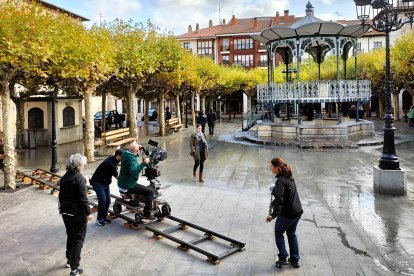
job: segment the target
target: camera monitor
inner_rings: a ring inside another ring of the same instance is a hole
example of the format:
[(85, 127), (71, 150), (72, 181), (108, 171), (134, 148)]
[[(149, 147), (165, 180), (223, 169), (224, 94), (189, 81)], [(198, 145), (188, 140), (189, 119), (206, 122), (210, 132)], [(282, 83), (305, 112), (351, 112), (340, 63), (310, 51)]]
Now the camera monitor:
[(158, 146), (158, 142), (155, 141), (150, 139), (148, 143), (148, 145), (150, 145), (156, 147)]

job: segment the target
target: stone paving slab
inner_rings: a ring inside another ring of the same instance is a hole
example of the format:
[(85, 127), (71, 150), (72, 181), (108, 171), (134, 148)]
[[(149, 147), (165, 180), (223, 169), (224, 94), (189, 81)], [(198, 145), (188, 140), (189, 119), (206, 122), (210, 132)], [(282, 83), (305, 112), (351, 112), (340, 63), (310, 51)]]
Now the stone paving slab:
[[(116, 219), (109, 225), (100, 228), (94, 221), (88, 224), (88, 232), (82, 253), (81, 263), (86, 275), (327, 275), (414, 275), (414, 235), (412, 231), (414, 224), (414, 174), (412, 168), (414, 160), (414, 143), (409, 142), (396, 146), (402, 167), (407, 168), (408, 196), (395, 198), (373, 195), (372, 170), (381, 153), (374, 149), (343, 151), (305, 151), (289, 148), (245, 145), (221, 141), (220, 136), (239, 131), (240, 122), (218, 124), (216, 137), (208, 137), (210, 154), (205, 166), (206, 182), (201, 184), (192, 177), (192, 161), (189, 155), (189, 136), (192, 130), (188, 129), (164, 138), (155, 137), (168, 152), (168, 159), (160, 164), (163, 197), (171, 204), (173, 215), (196, 223), (247, 243), (246, 250), (230, 256), (215, 266), (206, 262), (206, 257), (198, 253), (178, 251), (177, 244), (165, 239), (155, 241), (150, 231), (125, 229), (122, 220)], [(0, 194), (0, 275), (69, 275), (69, 270), (64, 268), (66, 235), (62, 220), (57, 211), (57, 198), (46, 191), (31, 187), (12, 194)], [(270, 199), (268, 186), (275, 182), (268, 170), (268, 161), (275, 156), (283, 156), (292, 166), (305, 212), (298, 226), (298, 236), (302, 259), (300, 269), (293, 269), (290, 265), (280, 269), (273, 267), (277, 257), (274, 242), (273, 223), (264, 223)], [(191, 239), (198, 231), (177, 232), (177, 237)], [(213, 250), (222, 250), (225, 245), (208, 242), (204, 247)], [(87, 165), (84, 175), (90, 177), (99, 162)], [(116, 193), (116, 183), (111, 185), (111, 192)], [(169, 225), (166, 219), (159, 227)], [(145, 184), (146, 180), (140, 177), (140, 183)]]

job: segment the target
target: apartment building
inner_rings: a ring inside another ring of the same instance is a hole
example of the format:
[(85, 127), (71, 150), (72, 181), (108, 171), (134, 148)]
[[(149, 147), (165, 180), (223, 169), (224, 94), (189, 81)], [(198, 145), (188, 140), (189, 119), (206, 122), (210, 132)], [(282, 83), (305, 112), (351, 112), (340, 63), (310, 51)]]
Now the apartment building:
[[(264, 29), (275, 26), (288, 26), (303, 18), (288, 14), (290, 10), (285, 10), (283, 14), (276, 12), (274, 16), (269, 16), (250, 18), (237, 18), (233, 15), (230, 21), (227, 24), (224, 20), (218, 25), (214, 26), (211, 20), (210, 20), (207, 28), (200, 28), (198, 22), (194, 31), (190, 25), (187, 32), (176, 37), (182, 44), (183, 47), (195, 54), (204, 55), (208, 55), (218, 64), (232, 65), (237, 64), (246, 68), (265, 67), (268, 65), (266, 45), (253, 40), (250, 35), (261, 33)], [(367, 33), (358, 39), (358, 52), (368, 52), (377, 48), (385, 47), (385, 35), (372, 29)], [(338, 20), (337, 22), (344, 25), (359, 24), (360, 20)], [(277, 66), (281, 63), (281, 58), (279, 54), (275, 55), (274, 65)], [(396, 40), (392, 36), (391, 41)]]

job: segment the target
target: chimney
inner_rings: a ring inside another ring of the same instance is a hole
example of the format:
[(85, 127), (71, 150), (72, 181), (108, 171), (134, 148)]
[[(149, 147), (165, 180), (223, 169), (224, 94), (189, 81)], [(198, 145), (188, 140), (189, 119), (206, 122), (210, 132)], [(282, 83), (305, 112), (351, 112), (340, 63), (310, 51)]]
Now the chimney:
[(199, 23), (196, 23), (196, 31), (198, 34), (199, 28)]
[(223, 25), (227, 24), (226, 23), (226, 19), (223, 19), (222, 22)]
[(213, 24), (212, 20), (209, 20), (209, 28), (212, 28), (213, 26)]
[(232, 15), (231, 24), (233, 26), (237, 25), (237, 20), (235, 16), (236, 15)]
[(284, 10), (284, 19), (286, 23), (289, 19), (289, 10)]
[(314, 16), (314, 8), (310, 2), (309, 0), (308, 3), (306, 6), (306, 15), (309, 16)]
[(191, 33), (192, 31), (192, 26), (190, 24), (188, 28), (188, 33)]
[(258, 27), (258, 21), (256, 16), (254, 19), (254, 29), (257, 29)]

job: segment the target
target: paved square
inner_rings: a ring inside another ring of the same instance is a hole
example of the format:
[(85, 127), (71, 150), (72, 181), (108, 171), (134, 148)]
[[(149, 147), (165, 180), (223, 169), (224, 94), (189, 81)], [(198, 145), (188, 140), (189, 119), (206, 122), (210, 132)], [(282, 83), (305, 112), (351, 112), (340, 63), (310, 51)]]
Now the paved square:
[[(205, 165), (206, 182), (202, 185), (192, 177), (192, 159), (189, 153), (189, 137), (191, 128), (163, 138), (152, 135), (168, 153), (168, 159), (160, 163), (163, 198), (169, 200), (173, 215), (247, 243), (246, 250), (230, 256), (217, 265), (208, 264), (205, 256), (194, 252), (184, 252), (176, 248), (177, 244), (166, 239), (155, 240), (150, 231), (125, 229), (122, 220), (117, 219), (111, 224), (101, 227), (94, 221), (89, 223), (87, 236), (82, 252), (81, 266), (85, 269), (85, 275), (325, 275), (414, 275), (414, 223), (413, 184), (414, 141), (397, 145), (397, 152), (402, 167), (407, 168), (408, 192), (407, 197), (374, 196), (372, 168), (378, 163), (381, 149), (367, 148), (352, 150), (301, 150), (294, 148), (260, 146), (220, 141), (219, 136), (241, 130), (240, 121), (218, 123), (216, 137), (209, 137), (209, 157)], [(57, 197), (34, 186), (12, 194), (0, 194), (1, 205), (0, 218), (0, 275), (69, 275), (69, 270), (64, 268), (66, 235), (62, 220), (57, 211)], [(298, 227), (298, 236), (301, 255), (301, 268), (295, 270), (289, 266), (279, 269), (274, 266), (276, 255), (273, 232), (273, 223), (265, 223), (270, 197), (268, 187), (275, 180), (268, 170), (268, 161), (274, 156), (281, 156), (292, 166), (304, 209), (304, 213)], [(409, 140), (414, 138), (414, 132), (401, 123), (397, 128), (397, 136)], [(228, 245), (208, 242), (200, 246), (219, 253)], [(188, 240), (193, 239), (200, 231), (177, 232), (178, 237)], [(90, 177), (99, 162), (88, 165), (84, 173), (85, 177)], [(20, 157), (19, 163), (25, 170), (31, 166)], [(38, 165), (35, 160), (31, 165), (48, 169), (48, 164)], [(169, 227), (167, 219), (157, 227)], [(112, 192), (117, 193), (116, 182), (111, 185)], [(146, 180), (142, 177), (139, 181), (144, 185)], [(45, 155), (49, 157), (49, 150), (45, 149)], [(139, 141), (146, 143), (148, 137)], [(59, 148), (65, 152), (65, 145)]]

